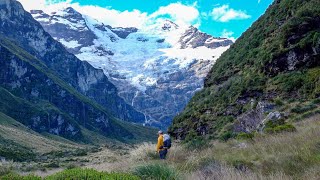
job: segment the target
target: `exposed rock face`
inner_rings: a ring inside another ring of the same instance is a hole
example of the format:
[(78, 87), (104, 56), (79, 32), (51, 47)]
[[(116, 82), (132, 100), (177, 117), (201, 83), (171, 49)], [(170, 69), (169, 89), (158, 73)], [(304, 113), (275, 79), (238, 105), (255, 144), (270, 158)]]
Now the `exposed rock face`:
[[(42, 27), (29, 13), (24, 11), (20, 3), (14, 0), (10, 0), (0, 5), (0, 21), (2, 25), (0, 31), (2, 35), (14, 40), (26, 51), (43, 61), (48, 67), (56, 72), (63, 79), (83, 94), (98, 102), (111, 112), (114, 116), (127, 121), (144, 122), (144, 115), (134, 109), (118, 96), (117, 88), (107, 79), (102, 70), (98, 70), (92, 67), (89, 63), (80, 61), (72, 54), (65, 50), (63, 46), (52, 38)], [(75, 11), (71, 8), (67, 8), (64, 17), (70, 24), (68, 31), (64, 31), (63, 26), (59, 21), (59, 17), (63, 14), (56, 13), (47, 21), (51, 22), (55, 22), (60, 31), (52, 32), (60, 35), (67, 40), (70, 37), (80, 34), (78, 37), (83, 44), (90, 45), (95, 36), (86, 26), (85, 22), (80, 14)], [(49, 16), (42, 11), (32, 11), (40, 16), (38, 18), (49, 18)], [(69, 50), (73, 52), (77, 51), (76, 47), (74, 47)], [(78, 33), (80, 31), (83, 33)]]
[[(237, 120), (235, 121), (234, 130), (236, 132), (243, 132), (250, 133), (254, 131), (259, 131), (263, 130), (264, 127), (266, 122), (279, 120), (281, 116), (280, 112), (276, 111), (272, 111), (275, 107), (275, 105), (273, 104), (268, 103), (264, 102), (258, 102), (257, 106), (254, 108), (245, 113), (244, 113), (237, 117)], [(268, 115), (264, 114), (268, 113)]]
[(186, 32), (182, 35), (180, 39), (181, 47), (182, 48), (184, 49), (189, 47), (194, 48), (201, 47), (199, 46), (204, 46), (210, 48), (217, 48), (223, 46), (227, 46), (233, 43), (231, 40), (224, 38), (213, 38), (212, 36), (205, 33), (200, 32), (197, 28), (191, 26), (190, 28), (186, 30)]
[[(103, 70), (110, 80), (119, 90), (119, 94), (126, 102), (145, 115), (145, 119), (144, 124), (160, 127), (164, 129), (170, 124), (174, 116), (180, 112), (195, 92), (199, 90), (203, 87), (203, 80), (214, 62), (233, 42), (231, 40), (220, 38), (216, 38), (204, 33), (193, 27), (181, 27), (173, 22), (168, 20), (158, 24), (148, 27), (149, 30), (133, 28), (115, 28), (104, 24), (85, 16), (80, 17), (78, 13), (74, 10), (70, 11), (71, 7), (66, 9), (62, 9), (54, 13), (49, 13), (45, 14), (40, 11), (32, 11), (33, 17), (42, 24), (45, 30), (64, 45), (69, 52), (73, 53), (80, 59), (88, 62), (95, 67)], [(79, 23), (75, 24), (71, 19), (76, 19)], [(73, 27), (79, 27), (78, 31)]]

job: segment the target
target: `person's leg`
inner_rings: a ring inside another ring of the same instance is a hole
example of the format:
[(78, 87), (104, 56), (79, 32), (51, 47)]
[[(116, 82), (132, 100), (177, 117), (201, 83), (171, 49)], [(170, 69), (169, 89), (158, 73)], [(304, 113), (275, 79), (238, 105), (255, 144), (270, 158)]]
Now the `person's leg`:
[(164, 159), (166, 159), (166, 157), (168, 150), (166, 148), (164, 151)]
[(166, 158), (167, 150), (168, 149), (164, 149), (159, 152), (160, 158), (161, 159), (165, 160), (164, 159)]

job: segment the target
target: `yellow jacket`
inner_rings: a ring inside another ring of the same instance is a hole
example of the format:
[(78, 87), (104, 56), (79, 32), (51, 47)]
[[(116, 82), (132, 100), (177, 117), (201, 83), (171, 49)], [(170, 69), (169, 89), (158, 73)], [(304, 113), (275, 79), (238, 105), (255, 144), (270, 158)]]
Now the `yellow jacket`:
[(158, 140), (157, 147), (156, 145), (157, 151), (158, 153), (161, 149), (160, 148), (164, 146), (164, 140), (163, 135), (159, 135)]

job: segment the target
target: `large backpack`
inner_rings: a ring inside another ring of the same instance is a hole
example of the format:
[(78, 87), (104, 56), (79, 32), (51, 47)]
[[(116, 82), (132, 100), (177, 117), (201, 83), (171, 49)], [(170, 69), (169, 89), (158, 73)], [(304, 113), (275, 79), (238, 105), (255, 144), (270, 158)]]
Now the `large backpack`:
[(171, 139), (169, 135), (168, 134), (164, 134), (163, 136), (164, 140), (164, 148), (170, 149), (171, 147)]

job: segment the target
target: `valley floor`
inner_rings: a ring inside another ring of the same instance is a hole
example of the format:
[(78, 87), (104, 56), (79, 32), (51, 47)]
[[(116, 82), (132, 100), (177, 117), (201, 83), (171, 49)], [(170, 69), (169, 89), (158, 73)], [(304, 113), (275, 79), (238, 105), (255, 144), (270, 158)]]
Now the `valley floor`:
[[(145, 179), (222, 179), (222, 180), (243, 179), (320, 179), (320, 136), (320, 116), (318, 115), (305, 120), (295, 123), (296, 132), (292, 132), (277, 134), (271, 134), (258, 135), (252, 139), (246, 140), (239, 140), (235, 139), (227, 142), (211, 141), (201, 141), (190, 144), (175, 143), (169, 152), (167, 161), (159, 161), (155, 151), (155, 144), (146, 143), (134, 146), (122, 145), (114, 145), (106, 147), (101, 147), (95, 150), (81, 154), (78, 156), (62, 157), (45, 164), (34, 163), (29, 163), (30, 169), (23, 169), (30, 172), (21, 172), (22, 163), (18, 163), (3, 161), (0, 164), (1, 169), (12, 170), (24, 175), (32, 173), (44, 177), (65, 169), (69, 169), (77, 167), (94, 169), (99, 171), (127, 173), (129, 172)], [(5, 174), (4, 170), (0, 173)]]

